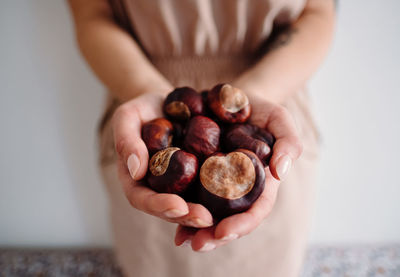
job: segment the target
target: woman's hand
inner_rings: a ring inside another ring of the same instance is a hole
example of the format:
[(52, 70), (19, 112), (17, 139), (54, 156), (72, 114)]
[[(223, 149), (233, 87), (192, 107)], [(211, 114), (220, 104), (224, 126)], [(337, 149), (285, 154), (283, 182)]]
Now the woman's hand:
[(122, 184), (127, 198), (132, 206), (144, 212), (171, 222), (179, 223), (182, 226), (189, 226), (199, 228), (213, 226), (212, 216), (208, 210), (200, 204), (188, 203), (179, 196), (174, 194), (161, 193), (157, 193), (146, 186), (143, 181), (139, 181), (145, 176), (148, 167), (149, 155), (145, 144), (141, 137), (141, 128), (142, 124), (155, 118), (162, 117), (162, 112), (161, 108), (165, 95), (153, 93), (146, 93), (121, 105), (114, 114), (112, 122), (114, 136), (115, 146), (119, 159), (118, 164), (119, 178)]
[(292, 117), (286, 109), (280, 105), (274, 104), (263, 99), (254, 97), (250, 99), (252, 107), (252, 114), (250, 122), (268, 130), (273, 134), (276, 139), (273, 149), (273, 154), (270, 160), (269, 167), (265, 168), (266, 176), (266, 182), (264, 191), (250, 209), (244, 212), (226, 218), (219, 222), (216, 226), (200, 229), (187, 227), (179, 225), (176, 232), (175, 241), (176, 245), (186, 244), (190, 242), (193, 250), (198, 251), (208, 251), (225, 244), (235, 239), (248, 234), (254, 230), (271, 211), (274, 205), (277, 195), (280, 183), (288, 173), (292, 164), (300, 155), (302, 151), (302, 145), (298, 137), (295, 125)]

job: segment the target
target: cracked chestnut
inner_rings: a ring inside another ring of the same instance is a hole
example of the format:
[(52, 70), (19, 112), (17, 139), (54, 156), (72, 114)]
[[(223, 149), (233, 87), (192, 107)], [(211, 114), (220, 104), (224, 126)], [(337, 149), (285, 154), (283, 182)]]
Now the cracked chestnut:
[(185, 133), (184, 141), (183, 145), (185, 150), (195, 155), (200, 159), (206, 158), (219, 150), (220, 128), (216, 122), (207, 117), (203, 116), (194, 116), (189, 122), (186, 128)]
[(228, 84), (220, 84), (215, 86), (212, 90), (208, 92), (207, 97), (208, 106), (216, 116), (219, 119), (224, 122), (235, 123), (242, 123), (247, 121), (251, 113), (251, 109), (248, 98), (243, 91)]
[(172, 141), (173, 137), (173, 127), (172, 123), (168, 120), (164, 118), (157, 118), (146, 123), (142, 127), (142, 138), (145, 143), (150, 154), (151, 155), (158, 151), (171, 146)]
[(186, 191), (196, 178), (198, 170), (198, 162), (195, 156), (176, 147), (169, 147), (154, 154), (149, 163), (149, 169), (147, 177), (147, 184), (155, 191), (161, 193), (173, 193), (181, 195)]
[(251, 124), (236, 124), (231, 126), (228, 131), (224, 134), (223, 138), (224, 146), (228, 151), (232, 151), (236, 149), (241, 148), (247, 149), (255, 153), (263, 163), (264, 165), (268, 165), (272, 152), (272, 148), (275, 140), (272, 134), (266, 130), (255, 125)]
[(189, 87), (181, 87), (177, 88), (170, 93), (165, 100), (163, 106), (163, 110), (166, 115), (173, 119), (181, 121), (185, 121), (191, 117), (198, 115), (204, 115), (204, 110), (203, 99), (202, 95), (195, 90)]
[(235, 151), (227, 154), (218, 153), (206, 159), (200, 169), (199, 202), (207, 208), (216, 219), (221, 219), (237, 213), (243, 212), (250, 208), (252, 204), (256, 201), (263, 191), (265, 184), (265, 172), (262, 163), (254, 153), (248, 150), (243, 149), (239, 149)]

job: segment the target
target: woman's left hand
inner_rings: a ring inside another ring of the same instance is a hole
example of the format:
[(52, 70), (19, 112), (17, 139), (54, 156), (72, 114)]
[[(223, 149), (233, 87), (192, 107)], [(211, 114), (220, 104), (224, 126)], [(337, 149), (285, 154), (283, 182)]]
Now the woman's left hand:
[(191, 244), (192, 249), (196, 251), (209, 251), (250, 233), (270, 214), (274, 205), (277, 195), (280, 183), (288, 173), (294, 161), (298, 159), (302, 151), (302, 144), (298, 136), (295, 124), (291, 114), (282, 106), (268, 101), (259, 97), (254, 97), (250, 99), (252, 107), (252, 114), (250, 122), (266, 129), (273, 134), (276, 139), (273, 149), (273, 153), (269, 163), (269, 167), (265, 168), (266, 175), (265, 188), (263, 192), (249, 210), (226, 218), (211, 227), (199, 229), (179, 225), (176, 230), (175, 245)]

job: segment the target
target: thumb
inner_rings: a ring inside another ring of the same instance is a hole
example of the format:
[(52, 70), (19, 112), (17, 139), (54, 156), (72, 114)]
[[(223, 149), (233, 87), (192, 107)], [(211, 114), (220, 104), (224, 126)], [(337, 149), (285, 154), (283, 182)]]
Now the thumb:
[(273, 147), (273, 153), (269, 163), (270, 170), (274, 178), (282, 181), (288, 173), (294, 161), (298, 159), (302, 152), (302, 144), (298, 134), (296, 126), (292, 116), (284, 107), (277, 107), (271, 114), (266, 127), (275, 137), (276, 141)]
[(133, 179), (138, 180), (142, 179), (146, 173), (148, 165), (149, 156), (147, 148), (144, 142), (141, 138), (141, 124), (140, 115), (137, 108), (131, 105), (127, 106), (122, 104), (115, 112), (113, 116), (113, 122), (112, 122), (114, 138), (115, 148), (120, 160), (126, 165)]

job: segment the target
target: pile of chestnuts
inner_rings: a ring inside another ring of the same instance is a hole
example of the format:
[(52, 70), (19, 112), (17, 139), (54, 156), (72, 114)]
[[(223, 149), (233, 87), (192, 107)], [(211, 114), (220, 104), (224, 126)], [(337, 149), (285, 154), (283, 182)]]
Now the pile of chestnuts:
[(251, 107), (247, 96), (243, 91), (228, 84), (219, 84), (210, 90), (200, 93), (189, 87), (176, 88), (166, 98), (162, 107), (166, 118), (157, 118), (142, 125), (142, 136), (151, 157), (146, 178), (147, 184), (154, 190), (161, 193), (174, 193), (182, 196), (185, 200), (202, 204), (209, 210), (216, 219), (220, 219), (247, 210), (261, 194), (265, 185), (265, 174), (264, 167), (268, 166), (269, 159), (272, 153), (272, 147), (275, 140), (271, 133), (247, 122), (251, 114)]

